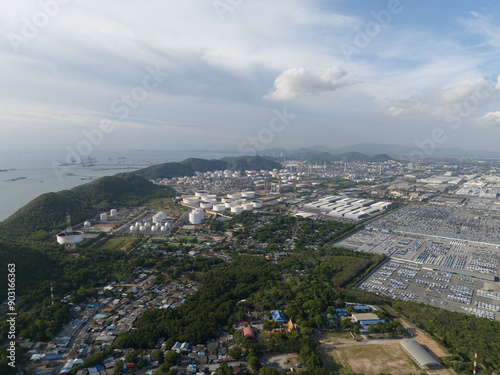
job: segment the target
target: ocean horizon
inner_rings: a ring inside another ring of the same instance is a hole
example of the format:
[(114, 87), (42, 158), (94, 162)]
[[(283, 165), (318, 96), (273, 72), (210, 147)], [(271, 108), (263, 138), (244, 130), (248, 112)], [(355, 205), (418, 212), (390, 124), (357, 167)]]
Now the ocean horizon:
[(32, 200), (45, 193), (63, 191), (90, 182), (100, 177), (113, 175), (123, 172), (129, 172), (157, 164), (184, 160), (191, 157), (210, 159), (217, 159), (229, 156), (237, 156), (236, 152), (227, 151), (197, 150), (99, 150), (92, 153), (88, 160), (76, 160), (64, 150), (0, 150), (0, 221), (3, 221)]

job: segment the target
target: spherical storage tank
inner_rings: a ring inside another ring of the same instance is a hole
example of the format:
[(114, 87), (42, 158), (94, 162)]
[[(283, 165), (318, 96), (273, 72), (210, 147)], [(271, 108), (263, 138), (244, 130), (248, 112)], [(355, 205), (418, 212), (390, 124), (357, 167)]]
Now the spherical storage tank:
[(91, 222), (89, 221), (85, 221), (84, 224), (84, 228), (87, 229), (91, 228)]
[(100, 220), (103, 221), (107, 221), (108, 217), (106, 213), (101, 213), (100, 216)]
[(117, 210), (115, 209), (111, 209), (110, 212), (110, 216), (114, 217), (117, 216)]
[(79, 231), (72, 231), (70, 232), (61, 232), (57, 234), (56, 238), (58, 243), (61, 244), (74, 243), (78, 243), (83, 242), (83, 232)]
[(130, 227), (130, 232), (133, 232), (137, 230), (137, 227), (133, 225), (131, 226)]

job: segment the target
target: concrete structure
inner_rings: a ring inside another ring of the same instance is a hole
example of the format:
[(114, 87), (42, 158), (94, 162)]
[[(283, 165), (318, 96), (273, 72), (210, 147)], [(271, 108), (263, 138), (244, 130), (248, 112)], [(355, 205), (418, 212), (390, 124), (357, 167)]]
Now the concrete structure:
[(437, 359), (415, 340), (405, 340), (400, 343), (403, 349), (421, 368), (425, 370), (430, 369), (435, 369), (440, 367), (441, 365), (440, 361)]

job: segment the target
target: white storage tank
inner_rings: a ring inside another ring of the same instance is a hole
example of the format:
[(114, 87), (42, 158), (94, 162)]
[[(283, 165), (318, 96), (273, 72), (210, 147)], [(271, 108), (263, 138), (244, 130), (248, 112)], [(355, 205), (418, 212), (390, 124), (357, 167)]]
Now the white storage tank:
[(89, 221), (85, 221), (84, 224), (84, 228), (87, 229), (91, 228), (91, 222)]
[(252, 204), (254, 208), (261, 208), (262, 206), (262, 202), (258, 201), (253, 201)]
[(83, 232), (79, 231), (73, 231), (69, 232), (61, 232), (57, 234), (56, 238), (58, 243), (61, 244), (65, 244), (70, 243), (70, 244), (83, 242), (84, 238), (83, 236)]
[(196, 197), (186, 197), (184, 198), (183, 199), (183, 203), (186, 204), (193, 205), (197, 205), (199, 203), (199, 199)]
[(235, 207), (231, 207), (231, 213), (241, 213), (243, 211), (243, 207), (239, 206), (233, 206)]
[(100, 220), (103, 221), (107, 221), (108, 217), (106, 213), (101, 213), (100, 216)]
[(249, 210), (253, 210), (253, 208), (254, 208), (252, 203), (246, 203), (242, 205), (243, 209), (249, 211)]
[(205, 209), (209, 209), (213, 207), (211, 206), (213, 206), (211, 202), (200, 202), (200, 208)]
[(222, 198), (221, 201), (223, 203), (231, 203), (233, 200), (229, 198)]
[(194, 210), (190, 213), (189, 214), (189, 221), (191, 224), (196, 225), (201, 224), (202, 220), (202, 217), (199, 211), (198, 210)]
[(249, 192), (242, 192), (241, 195), (243, 198), (254, 198), (255, 196), (255, 192), (251, 191), (247, 191)]
[(158, 229), (158, 227), (154, 226), (152, 228), (151, 226), (151, 231), (154, 232), (156, 232)]
[(161, 226), (160, 231), (164, 232), (168, 229), (167, 228), (166, 226)]
[(225, 204), (217, 204), (213, 206), (213, 211), (220, 212), (224, 211), (226, 208)]
[(146, 227), (145, 226), (141, 226), (140, 225), (139, 230), (142, 232), (146, 230)]
[(110, 216), (115, 217), (117, 216), (117, 209), (111, 209), (110, 212)]
[(209, 195), (209, 193), (205, 191), (197, 191), (196, 193), (195, 191), (195, 196), (198, 197), (204, 197), (208, 195)]
[(131, 226), (130, 227), (130, 232), (135, 232), (137, 229), (137, 227), (133, 225)]
[(232, 193), (234, 194), (228, 194), (228, 198), (235, 200), (240, 199), (241, 199), (242, 195), (241, 197), (241, 194), (237, 193)]
[(227, 202), (224, 204), (226, 208), (231, 208), (236, 206), (236, 204), (232, 202)]

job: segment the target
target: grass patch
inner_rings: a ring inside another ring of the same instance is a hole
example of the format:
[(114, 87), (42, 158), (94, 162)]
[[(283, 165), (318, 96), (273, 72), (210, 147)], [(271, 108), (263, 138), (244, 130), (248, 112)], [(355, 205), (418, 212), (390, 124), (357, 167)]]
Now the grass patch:
[(190, 208), (180, 205), (176, 203), (170, 198), (156, 198), (151, 200), (146, 203), (146, 204), (149, 208), (157, 210), (174, 211), (180, 211), (185, 212), (190, 211)]
[(123, 250), (125, 251), (130, 249), (131, 245), (136, 239), (132, 237), (116, 237), (110, 239), (103, 244), (100, 248), (106, 250)]

